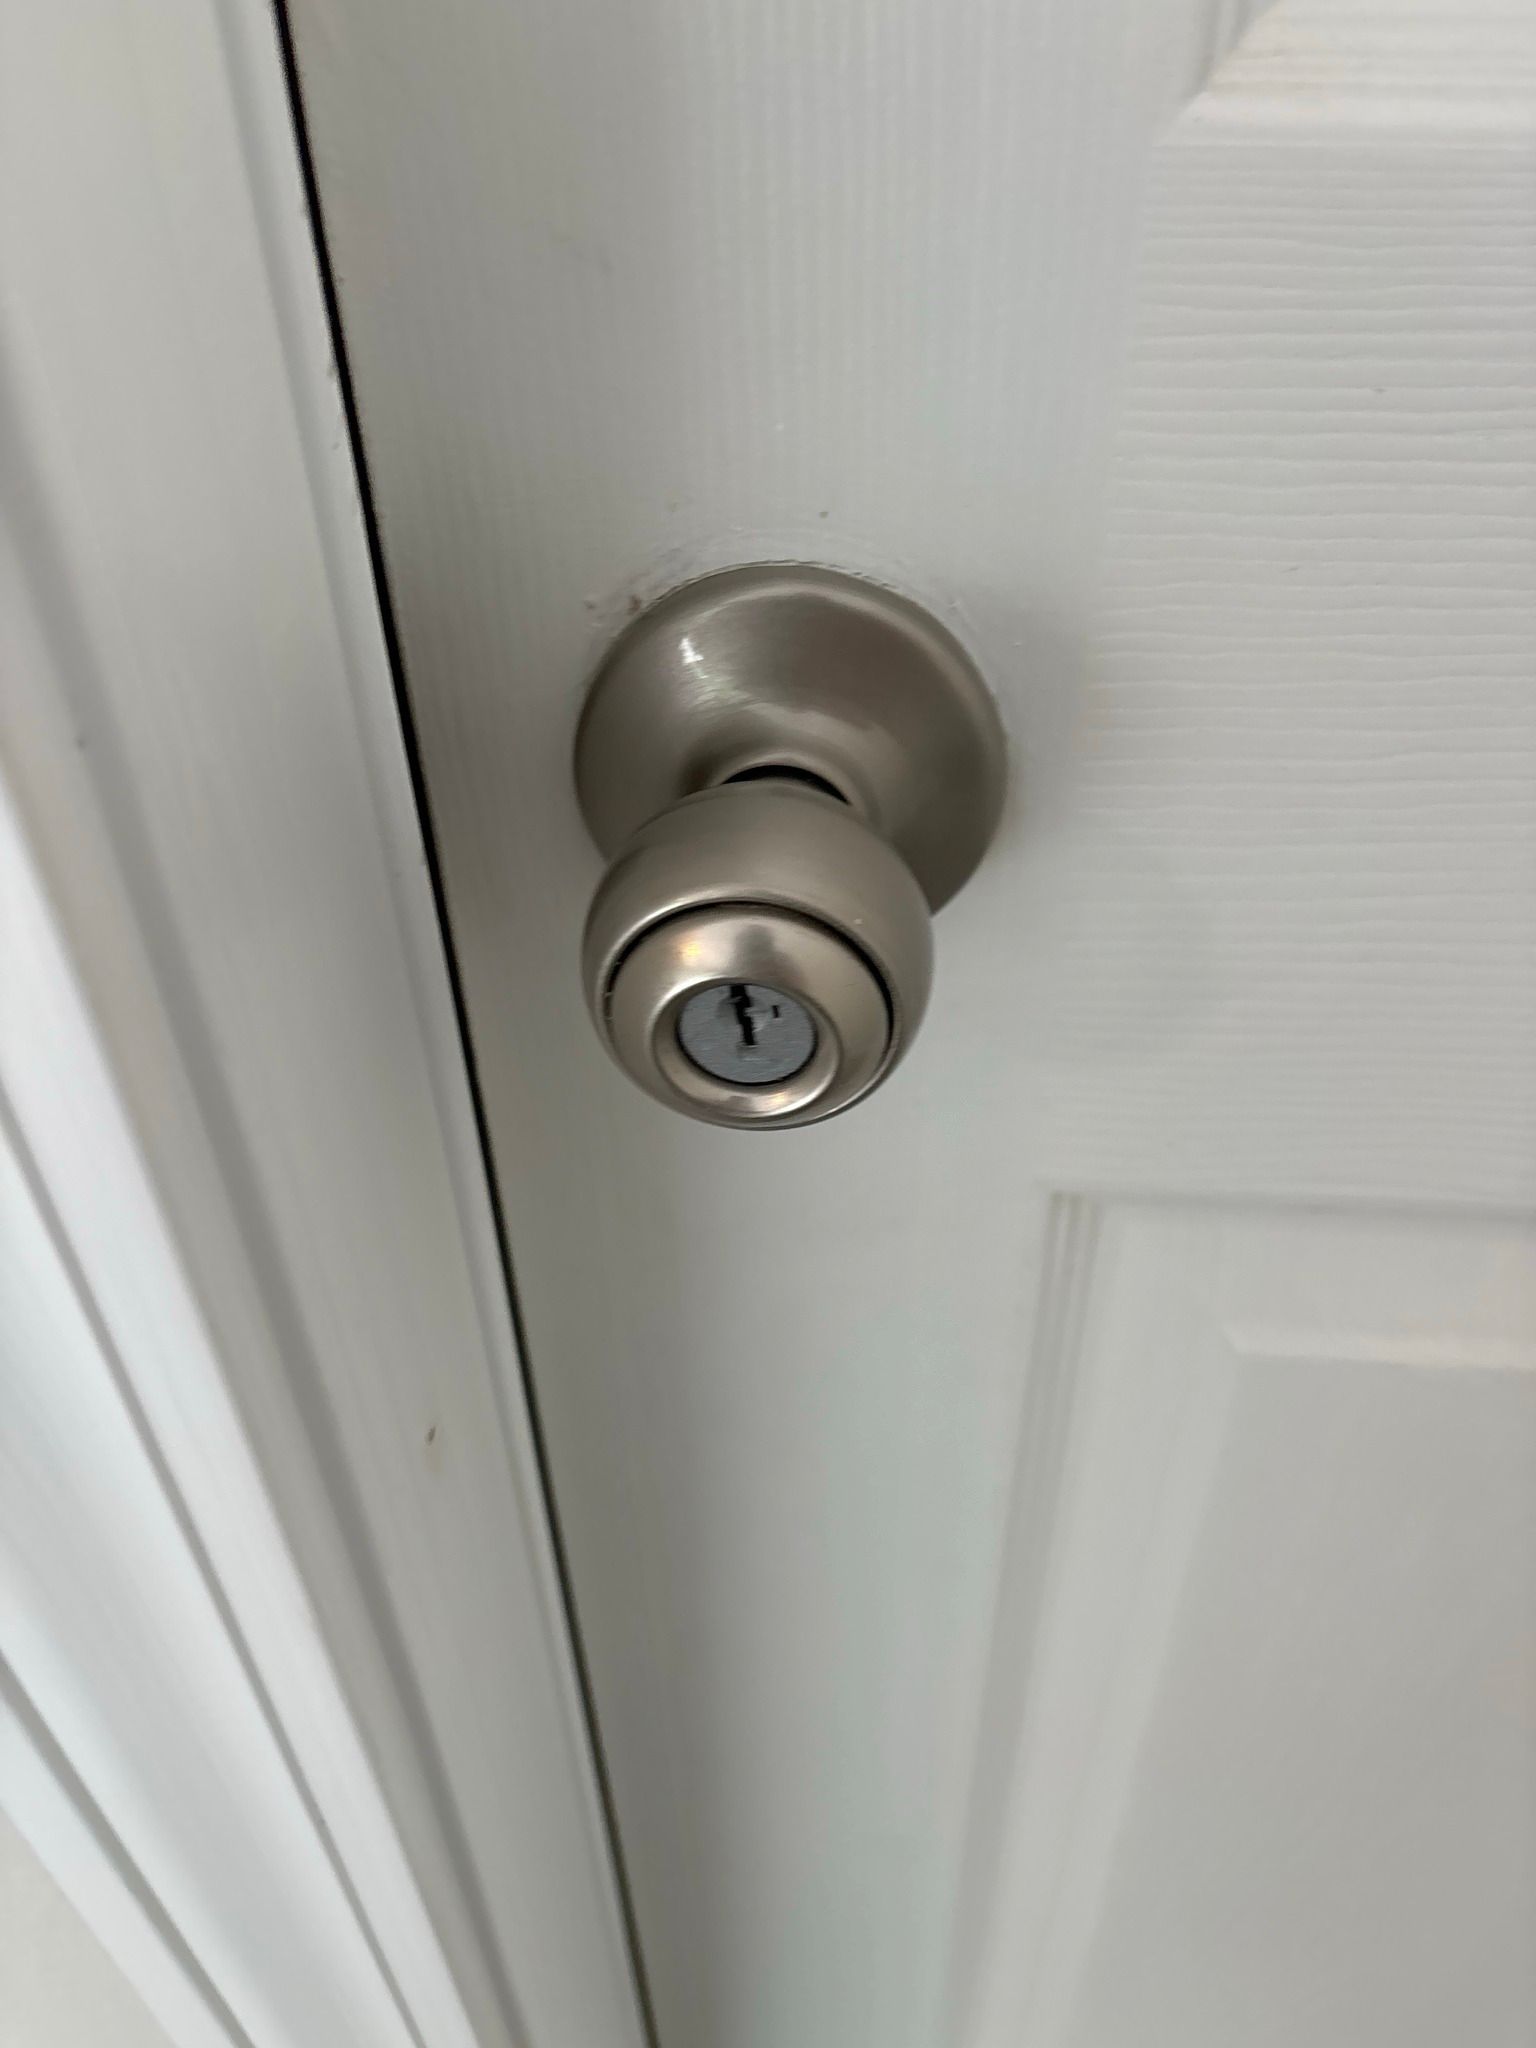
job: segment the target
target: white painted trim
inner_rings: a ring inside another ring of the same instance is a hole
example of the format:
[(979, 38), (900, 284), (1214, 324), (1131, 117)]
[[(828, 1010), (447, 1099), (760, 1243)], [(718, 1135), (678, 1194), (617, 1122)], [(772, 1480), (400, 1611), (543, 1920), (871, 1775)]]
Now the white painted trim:
[(0, 1313), (7, 1386), (0, 1520), (9, 1703), (2, 1798), (178, 2043), (304, 2048), (354, 2041), (418, 2048), (629, 2048), (641, 2038), (614, 1880), (560, 1604), (460, 1047), (404, 760), (270, 17), (254, 0), (90, 0), (66, 10), (9, 9), (0, 130), (5, 692), (0, 709), (0, 877), (5, 977), (0, 1023), (10, 1265)]

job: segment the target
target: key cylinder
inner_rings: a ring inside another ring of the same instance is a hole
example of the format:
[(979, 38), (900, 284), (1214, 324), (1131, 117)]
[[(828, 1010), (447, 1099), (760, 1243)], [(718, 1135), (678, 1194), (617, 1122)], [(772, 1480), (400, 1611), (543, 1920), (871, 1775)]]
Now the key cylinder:
[(716, 1079), (742, 1085), (763, 1085), (787, 1079), (802, 1070), (816, 1048), (816, 1029), (809, 1012), (785, 991), (739, 982), (703, 989), (686, 999), (678, 1018), (678, 1039), (685, 1053), (702, 1071)]

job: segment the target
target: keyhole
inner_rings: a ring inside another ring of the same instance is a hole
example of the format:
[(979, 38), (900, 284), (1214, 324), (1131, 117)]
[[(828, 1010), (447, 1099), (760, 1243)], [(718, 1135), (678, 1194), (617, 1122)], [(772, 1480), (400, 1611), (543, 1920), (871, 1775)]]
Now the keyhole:
[(804, 1068), (817, 1047), (816, 1024), (805, 1006), (783, 991), (759, 983), (717, 983), (695, 992), (682, 1007), (677, 1024), (678, 1044), (694, 1065), (711, 1077), (733, 1085), (771, 1085), (789, 1078)]
[[(737, 983), (730, 986), (729, 999), (735, 1014), (743, 1048), (750, 1050), (758, 1043), (751, 995), (747, 984)], [(780, 1005), (771, 1005), (771, 1014), (775, 1017), (780, 1016)]]

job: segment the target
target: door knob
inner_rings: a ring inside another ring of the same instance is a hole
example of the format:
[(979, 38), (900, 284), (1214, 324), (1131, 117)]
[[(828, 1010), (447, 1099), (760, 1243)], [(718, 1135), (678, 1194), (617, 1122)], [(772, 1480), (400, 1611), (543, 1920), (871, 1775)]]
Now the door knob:
[(1006, 749), (995, 705), (970, 660), (951, 635), (909, 600), (841, 571), (766, 563), (713, 574), (676, 590), (629, 623), (590, 686), (576, 741), (576, 788), (591, 835), (611, 862), (592, 903), (583, 941), (584, 988), (599, 1035), (620, 1066), (655, 1098), (697, 1119), (738, 1128), (773, 1128), (819, 1121), (863, 1098), (891, 1072), (911, 1042), (928, 1000), (932, 954), (930, 917), (967, 879), (989, 844), (1002, 803)]

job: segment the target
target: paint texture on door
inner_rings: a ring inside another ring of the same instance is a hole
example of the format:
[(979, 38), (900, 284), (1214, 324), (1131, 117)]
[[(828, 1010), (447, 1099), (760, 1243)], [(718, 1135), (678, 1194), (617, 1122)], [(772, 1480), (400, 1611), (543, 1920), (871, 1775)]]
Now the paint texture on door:
[[(1536, 2027), (1533, 1608), (1536, 890), (1536, 42), (1526, 10), (1488, 5), (991, 0), (587, 7), (306, 0), (294, 16), (316, 164), (560, 1513), (663, 2048), (1105, 2048), (1523, 2043)], [(902, 1073), (858, 1114), (763, 1141), (671, 1121), (608, 1067), (581, 1010), (576, 939), (600, 864), (575, 811), (568, 751), (587, 676), (631, 609), (690, 573), (753, 558), (815, 558), (896, 582), (952, 624), (997, 689), (1014, 748), (1010, 804), (995, 852), (938, 925), (938, 1000)]]

